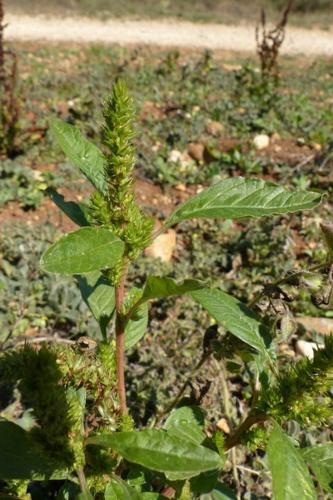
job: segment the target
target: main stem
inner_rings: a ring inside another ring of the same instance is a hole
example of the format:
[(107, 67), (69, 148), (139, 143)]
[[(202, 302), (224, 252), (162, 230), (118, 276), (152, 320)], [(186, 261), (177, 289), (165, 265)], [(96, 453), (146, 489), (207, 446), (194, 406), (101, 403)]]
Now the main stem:
[(124, 292), (126, 273), (124, 273), (119, 283), (115, 288), (115, 297), (116, 319), (116, 353), (117, 375), (117, 386), (121, 415), (127, 415), (128, 411), (126, 401), (125, 370), (125, 323), (122, 314), (122, 307), (124, 299)]
[(82, 493), (86, 495), (85, 498), (91, 498), (86, 479), (85, 475), (84, 470), (85, 469), (81, 468), (77, 470), (77, 474)]

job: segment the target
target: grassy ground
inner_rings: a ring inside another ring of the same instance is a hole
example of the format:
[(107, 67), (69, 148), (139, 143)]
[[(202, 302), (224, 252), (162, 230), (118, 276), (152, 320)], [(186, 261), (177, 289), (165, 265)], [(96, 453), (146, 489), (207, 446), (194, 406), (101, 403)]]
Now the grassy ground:
[[(78, 14), (105, 18), (105, 16), (116, 17), (156, 18), (170, 17), (193, 21), (203, 21), (223, 23), (244, 23), (257, 21), (259, 13), (261, 7), (265, 7), (272, 19), (277, 19), (285, 4), (283, 0), (271, 0), (267, 2), (256, 0), (249, 2), (242, 0), (237, 1), (231, 0), (220, 0), (216, 1), (208, 0), (146, 0), (142, 1), (132, 0), (124, 0), (120, 2), (113, 0), (48, 0), (48, 2), (41, 2), (41, 0), (12, 0), (8, 4), (9, 11), (38, 14), (48, 13), (74, 15)], [(308, 27), (315, 25), (325, 27), (329, 27), (332, 21), (333, 14), (329, 1), (325, 0), (313, 2), (312, 0), (294, 2), (297, 8), (291, 16), (291, 23)]]
[[(162, 193), (171, 206), (192, 192), (216, 179), (234, 175), (259, 176), (291, 187), (316, 189), (327, 195), (325, 203), (314, 212), (254, 221), (230, 222), (190, 222), (177, 227), (177, 244), (172, 262), (166, 263), (142, 257), (130, 273), (130, 281), (140, 286), (146, 274), (171, 275), (180, 279), (192, 276), (222, 287), (246, 302), (266, 283), (278, 278), (289, 269), (311, 266), (323, 260), (325, 251), (319, 230), (319, 221), (332, 219), (332, 110), (333, 66), (330, 60), (300, 61), (289, 58), (281, 61), (281, 79), (278, 87), (261, 87), (256, 61), (214, 57), (210, 53), (171, 52), (101, 48), (72, 48), (22, 47), (20, 51), (20, 83), (22, 118), (17, 157), (0, 161), (2, 234), (0, 241), (0, 341), (12, 345), (29, 337), (58, 335), (75, 339), (83, 335), (98, 335), (85, 304), (81, 304), (79, 291), (71, 279), (41, 273), (38, 262), (42, 252), (66, 226), (56, 210), (48, 202), (44, 189), (46, 185), (57, 186), (64, 195), (84, 198), (89, 190), (53, 143), (47, 129), (49, 117), (56, 116), (76, 124), (93, 140), (98, 142), (101, 102), (117, 76), (125, 78), (137, 103), (138, 113), (137, 147), (139, 152), (137, 166), (138, 177), (159, 186), (160, 193), (151, 187), (141, 201), (154, 216), (162, 219), (167, 213), (160, 201)], [(146, 424), (175, 392), (200, 355), (203, 335), (209, 324), (206, 314), (191, 302), (182, 299), (154, 303), (147, 337), (129, 355), (129, 400), (136, 422)], [(282, 359), (290, 363), (296, 356), (292, 345), (297, 338), (321, 339), (295, 326), (286, 332), (281, 325), (288, 309), (295, 315), (332, 316), (332, 310), (315, 308), (311, 300), (312, 289), (287, 289), (295, 298), (289, 304), (275, 300), (276, 333)], [(212, 423), (223, 415), (221, 364), (213, 361), (196, 378), (188, 397), (201, 397)], [(244, 369), (230, 364), (227, 354), (222, 364), (227, 373), (229, 398), (235, 409), (241, 397), (243, 403), (231, 416), (232, 421), (241, 418), (249, 393), (249, 375)], [(244, 471), (240, 473), (240, 491), (255, 491), (259, 496), (269, 492), (269, 479), (265, 472), (258, 478)], [(252, 147), (253, 137), (259, 133), (269, 134), (271, 145), (260, 153)], [(259, 455), (250, 455), (247, 460), (250, 466), (264, 471), (265, 467)], [(306, 443), (313, 439), (312, 433), (290, 429)], [(207, 378), (215, 382), (204, 396)], [(330, 431), (326, 430), (319, 439), (326, 440)], [(242, 363), (240, 350), (239, 367)]]

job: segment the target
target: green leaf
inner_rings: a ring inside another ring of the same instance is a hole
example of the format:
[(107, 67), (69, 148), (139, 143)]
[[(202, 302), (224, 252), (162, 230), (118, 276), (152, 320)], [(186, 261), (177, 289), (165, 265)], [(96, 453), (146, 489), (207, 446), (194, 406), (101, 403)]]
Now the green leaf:
[(177, 283), (173, 278), (163, 277), (149, 276), (146, 282), (141, 300), (141, 301), (154, 299), (158, 299), (174, 295), (180, 295), (203, 288), (205, 285), (201, 282), (197, 280), (187, 279), (181, 283)]
[(328, 443), (326, 444), (322, 444), (312, 447), (306, 448), (302, 450), (302, 454), (305, 461), (312, 470), (316, 477), (322, 488), (331, 493), (333, 493), (333, 443)]
[(76, 500), (81, 491), (79, 485), (75, 483), (70, 481), (66, 481), (62, 486), (59, 491), (57, 495), (56, 500)]
[(164, 428), (167, 430), (168, 434), (199, 444), (205, 439), (205, 433), (203, 432), (204, 420), (204, 412), (197, 406), (186, 406), (174, 409), (164, 424)]
[(211, 289), (206, 288), (192, 293), (191, 296), (207, 310), (217, 322), (234, 335), (263, 354), (268, 355), (264, 340), (268, 335), (266, 328), (261, 322), (259, 317), (252, 311), (245, 306), (242, 302), (228, 294), (218, 289)]
[(57, 206), (75, 223), (80, 226), (89, 226), (90, 224), (86, 216), (87, 206), (83, 204), (77, 203), (70, 201), (65, 201), (64, 196), (59, 193), (53, 188), (47, 188), (46, 192)]
[(302, 457), (301, 452), (293, 444), (291, 440), (282, 430), (279, 425), (276, 424), (270, 436), (267, 450), (270, 467), (272, 474), (274, 500), (315, 500), (317, 497), (310, 474), (305, 462)]
[(195, 218), (214, 218), (221, 217), (227, 219), (235, 219), (247, 217), (257, 217), (294, 212), (301, 210), (310, 209), (319, 204), (321, 200), (320, 193), (301, 191), (289, 191), (282, 187), (260, 179), (247, 179), (240, 177), (233, 177), (214, 184), (186, 202), (176, 210), (166, 222), (166, 227), (170, 226), (184, 220)]
[(83, 491), (77, 496), (77, 500), (94, 500), (94, 498), (89, 491)]
[(38, 450), (30, 437), (29, 433), (24, 430), (19, 426), (7, 420), (0, 420), (0, 448), (1, 452), (0, 467), (0, 478), (8, 480), (13, 479), (38, 479), (42, 480), (46, 478), (53, 479), (66, 479), (69, 475), (67, 471), (57, 471), (53, 469), (45, 455)]
[(80, 276), (79, 274), (76, 278), (83, 298), (90, 309), (94, 317), (100, 326), (103, 336), (106, 336), (106, 328), (112, 318), (115, 308), (115, 292), (114, 288), (111, 284), (98, 270), (97, 271)]
[(140, 500), (141, 498), (137, 491), (132, 488), (124, 481), (120, 478), (114, 475), (112, 475), (111, 479), (105, 490), (105, 500)]
[(122, 256), (124, 249), (124, 243), (111, 232), (108, 228), (102, 227), (85, 227), (64, 236), (50, 247), (43, 255), (41, 261), (41, 266), (44, 271), (53, 272), (63, 274), (81, 274), (103, 269), (112, 268), (119, 260)]
[(129, 320), (126, 325), (125, 330), (125, 349), (127, 350), (134, 346), (138, 342), (139, 342), (144, 335), (147, 329), (148, 321), (148, 307), (147, 303), (142, 303), (136, 310), (133, 316)]
[(231, 490), (227, 487), (221, 483), (218, 483), (211, 492), (202, 494), (200, 495), (199, 500), (237, 500), (236, 494)]
[(118, 453), (130, 462), (139, 464), (149, 469), (164, 473), (171, 480), (179, 480), (193, 477), (205, 471), (223, 468), (224, 461), (217, 453), (200, 445), (171, 436), (163, 430), (157, 429), (147, 429), (142, 431), (124, 432), (116, 432), (109, 434), (105, 434), (88, 439), (88, 443), (98, 445), (105, 448), (109, 448)]
[(63, 151), (72, 163), (81, 170), (81, 171), (101, 194), (107, 194), (107, 185), (105, 181), (104, 170), (104, 158), (102, 152), (92, 143), (83, 136), (79, 129), (58, 119), (53, 119), (51, 122), (51, 131)]

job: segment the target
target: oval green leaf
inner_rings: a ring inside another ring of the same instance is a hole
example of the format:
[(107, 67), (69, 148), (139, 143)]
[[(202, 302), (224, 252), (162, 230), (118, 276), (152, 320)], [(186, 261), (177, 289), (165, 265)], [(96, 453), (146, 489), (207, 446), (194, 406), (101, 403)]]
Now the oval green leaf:
[(57, 190), (53, 188), (47, 188), (46, 192), (57, 206), (59, 208), (76, 224), (82, 227), (91, 225), (90, 224), (87, 218), (87, 212), (88, 206), (81, 203), (77, 203), (72, 201), (65, 201), (64, 196), (57, 192)]
[(111, 479), (105, 490), (105, 500), (141, 500), (141, 497), (137, 491), (132, 488), (124, 481), (120, 478), (114, 475), (112, 475)]
[(197, 195), (191, 198), (176, 210), (167, 221), (165, 226), (168, 227), (181, 221), (196, 218), (215, 218), (219, 217), (227, 219), (235, 219), (249, 217), (258, 217), (276, 214), (292, 213), (300, 210), (311, 209), (320, 203), (322, 197), (319, 193), (303, 191), (289, 191), (282, 187), (260, 179), (247, 179), (240, 177), (226, 179), (214, 184)]
[(302, 454), (305, 461), (312, 470), (322, 488), (329, 492), (329, 493), (333, 493), (333, 443), (325, 443), (327, 444), (322, 444), (308, 448), (302, 449)]
[(142, 431), (124, 432), (116, 432), (93, 437), (88, 440), (88, 444), (93, 444), (101, 446), (105, 448), (109, 448), (118, 453), (128, 461), (141, 465), (149, 469), (164, 473), (169, 479), (178, 480), (190, 478), (209, 470), (219, 469), (224, 465), (224, 460), (215, 452), (198, 444), (180, 439), (167, 433), (166, 431), (158, 429), (147, 429)]
[(164, 427), (170, 435), (173, 435), (182, 439), (190, 441), (199, 444), (201, 444), (206, 437), (203, 431), (204, 423), (204, 414), (200, 407), (194, 406), (183, 406), (172, 411), (172, 412), (165, 422)]
[(52, 119), (50, 124), (51, 132), (67, 157), (73, 164), (81, 170), (81, 171), (93, 185), (101, 194), (107, 194), (107, 185), (105, 181), (104, 170), (105, 161), (102, 152), (92, 143), (83, 136), (79, 129), (58, 119)]
[(76, 277), (82, 296), (100, 327), (103, 335), (106, 335), (106, 328), (112, 318), (115, 308), (115, 289), (107, 279), (98, 270), (81, 276), (80, 275)]
[(234, 492), (224, 485), (220, 483), (218, 483), (211, 492), (207, 493), (204, 493), (200, 495), (199, 500), (237, 500), (236, 494)]
[(124, 243), (118, 238), (107, 228), (85, 227), (64, 236), (50, 247), (43, 255), (41, 259), (41, 267), (45, 271), (63, 274), (82, 274), (113, 267), (123, 255), (124, 247)]
[(308, 469), (300, 451), (293, 444), (291, 440), (282, 430), (279, 425), (276, 424), (270, 436), (267, 450), (270, 467), (272, 474), (273, 494), (275, 500), (314, 500), (318, 498)]
[(191, 279), (187, 279), (180, 283), (177, 283), (173, 278), (165, 277), (149, 276), (146, 282), (141, 300), (142, 301), (147, 300), (164, 298), (170, 296), (176, 295), (180, 295), (203, 288), (205, 285), (200, 281)]
[(127, 350), (134, 346), (138, 342), (139, 342), (146, 332), (148, 323), (148, 307), (147, 303), (142, 303), (144, 304), (139, 305), (134, 314), (128, 321), (125, 327), (125, 349)]
[(265, 344), (264, 339), (268, 337), (268, 332), (258, 316), (237, 299), (226, 293), (217, 289), (210, 289), (207, 288), (190, 293), (192, 297), (205, 308), (218, 323), (237, 337), (258, 351), (268, 356)]

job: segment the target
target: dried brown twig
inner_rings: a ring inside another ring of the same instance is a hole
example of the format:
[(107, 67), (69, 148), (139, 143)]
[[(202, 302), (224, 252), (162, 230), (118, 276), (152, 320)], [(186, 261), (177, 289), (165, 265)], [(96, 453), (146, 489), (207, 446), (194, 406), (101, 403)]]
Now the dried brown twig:
[(270, 29), (267, 28), (266, 13), (264, 9), (261, 10), (261, 14), (260, 23), (257, 25), (255, 35), (256, 36), (257, 52), (260, 59), (261, 68), (261, 72), (263, 80), (267, 80), (271, 78), (278, 79), (278, 66), (277, 62), (280, 48), (285, 38), (285, 32), (289, 14), (293, 4), (293, 0), (289, 0), (288, 4), (283, 12), (280, 22), (274, 27)]
[(19, 117), (19, 105), (16, 97), (17, 77), (17, 57), (14, 51), (4, 48), (4, 31), (6, 26), (4, 23), (4, 11), (3, 0), (0, 0), (0, 153), (10, 156), (14, 153), (15, 147), (15, 138), (17, 130), (17, 126)]

